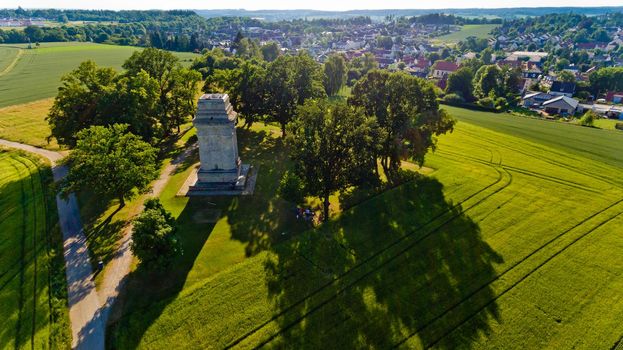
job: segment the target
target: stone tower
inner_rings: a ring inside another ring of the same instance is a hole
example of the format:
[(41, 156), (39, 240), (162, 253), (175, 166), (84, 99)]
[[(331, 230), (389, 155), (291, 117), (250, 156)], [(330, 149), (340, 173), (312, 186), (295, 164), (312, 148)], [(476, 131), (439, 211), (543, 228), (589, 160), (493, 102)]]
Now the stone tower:
[[(190, 187), (189, 194), (204, 194), (208, 195), (215, 191), (219, 194), (236, 194), (235, 191), (242, 191), (245, 187), (250, 165), (243, 165), (238, 155), (238, 149), (236, 133), (236, 125), (237, 114), (231, 105), (227, 94), (204, 94), (199, 98), (196, 114), (193, 123), (197, 132), (199, 148), (200, 164), (195, 185)], [(229, 191), (233, 193), (224, 193)]]

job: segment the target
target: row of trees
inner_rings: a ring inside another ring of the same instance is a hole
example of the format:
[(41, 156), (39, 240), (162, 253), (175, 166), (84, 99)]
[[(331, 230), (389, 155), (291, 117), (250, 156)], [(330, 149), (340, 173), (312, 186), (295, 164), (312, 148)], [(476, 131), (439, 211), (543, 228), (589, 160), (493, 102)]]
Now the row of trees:
[(169, 52), (155, 49), (147, 49), (135, 52), (123, 65), (125, 72), (119, 73), (110, 68), (101, 68), (91, 61), (84, 62), (76, 69), (62, 78), (62, 84), (47, 118), (51, 130), (51, 134), (61, 145), (75, 146), (79, 131), (94, 125), (111, 125), (117, 123), (126, 124), (129, 130), (151, 144), (155, 144), (179, 132), (180, 125), (195, 112), (195, 97), (201, 77), (199, 73), (181, 66), (177, 58)]
[[(283, 187), (291, 189), (301, 187), (305, 194), (321, 197), (325, 206), (325, 219), (328, 212), (328, 195), (352, 185), (379, 184), (382, 173), (393, 183), (399, 181), (401, 160), (408, 158), (422, 163), (427, 150), (435, 146), (435, 136), (452, 130), (453, 121), (439, 108), (433, 86), (424, 80), (402, 73), (396, 73), (375, 69), (376, 63), (372, 58), (364, 56), (351, 62), (350, 69), (357, 69), (362, 76), (355, 82), (348, 102), (331, 103), (325, 98), (337, 93), (347, 81), (349, 66), (341, 55), (331, 55), (323, 65), (319, 65), (305, 51), (295, 55), (280, 55), (270, 63), (257, 54), (251, 57), (231, 56), (214, 49), (193, 64), (206, 78), (204, 90), (208, 92), (220, 91), (228, 93), (234, 108), (244, 117), (247, 127), (257, 120), (279, 123), (296, 164), (294, 173), (288, 173)], [(291, 195), (292, 201), (301, 196)]]
[(589, 80), (593, 93), (597, 94), (606, 92), (611, 91), (623, 91), (623, 67), (608, 67), (599, 69), (589, 75)]
[(346, 82), (346, 63), (342, 56), (335, 55), (330, 57), (322, 67), (305, 51), (295, 55), (277, 55), (275, 59), (272, 54), (259, 56), (245, 57), (239, 53), (236, 57), (232, 57), (219, 50), (214, 50), (205, 54), (202, 59), (196, 62), (193, 66), (203, 73), (206, 80), (204, 87), (205, 92), (223, 91), (228, 93), (235, 109), (244, 115), (247, 126), (260, 119), (267, 122), (277, 122), (285, 136), (288, 123), (293, 119), (297, 107), (303, 104), (307, 99), (320, 98), (337, 94)]

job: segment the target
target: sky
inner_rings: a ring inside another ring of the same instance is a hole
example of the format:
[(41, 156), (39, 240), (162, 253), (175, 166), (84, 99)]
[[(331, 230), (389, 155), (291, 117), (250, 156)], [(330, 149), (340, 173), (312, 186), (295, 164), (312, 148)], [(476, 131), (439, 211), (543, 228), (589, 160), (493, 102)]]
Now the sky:
[(426, 9), (449, 8), (492, 8), (515, 7), (605, 6), (623, 6), (622, 0), (594, 0), (589, 2), (585, 0), (498, 0), (494, 1), (454, 0), (437, 1), (431, 0), (416, 1), (412, 0), (327, 0), (301, 1), (267, 0), (182, 0), (101, 0), (97, 1), (89, 0), (0, 0), (0, 8), (15, 8), (19, 6), (26, 8), (59, 8), (82, 9), (111, 9), (115, 10), (124, 9), (245, 9), (249, 10), (268, 9), (300, 9), (335, 10), (339, 11), (357, 9)]

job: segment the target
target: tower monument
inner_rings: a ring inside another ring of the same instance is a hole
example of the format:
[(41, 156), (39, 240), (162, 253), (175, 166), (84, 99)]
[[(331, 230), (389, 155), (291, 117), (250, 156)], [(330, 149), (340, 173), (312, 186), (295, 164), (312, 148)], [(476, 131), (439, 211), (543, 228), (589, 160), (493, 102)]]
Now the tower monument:
[(244, 194), (248, 186), (248, 179), (250, 167), (248, 164), (243, 164), (238, 155), (238, 149), (236, 131), (236, 124), (237, 114), (231, 105), (227, 94), (203, 94), (198, 101), (196, 114), (193, 120), (193, 124), (196, 129), (198, 138), (200, 165), (197, 175), (197, 182), (189, 187), (188, 195), (229, 195)]

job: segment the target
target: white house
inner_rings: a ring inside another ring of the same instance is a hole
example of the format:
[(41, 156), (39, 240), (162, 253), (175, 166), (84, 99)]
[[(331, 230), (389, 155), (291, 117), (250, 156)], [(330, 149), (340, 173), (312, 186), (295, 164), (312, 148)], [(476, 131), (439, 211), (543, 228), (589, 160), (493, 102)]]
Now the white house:
[(572, 98), (565, 96), (560, 96), (549, 100), (543, 103), (542, 105), (545, 111), (550, 114), (570, 115), (574, 115), (578, 109), (579, 102)]

